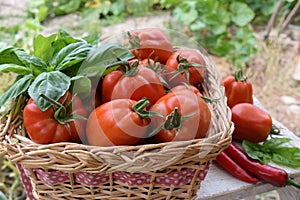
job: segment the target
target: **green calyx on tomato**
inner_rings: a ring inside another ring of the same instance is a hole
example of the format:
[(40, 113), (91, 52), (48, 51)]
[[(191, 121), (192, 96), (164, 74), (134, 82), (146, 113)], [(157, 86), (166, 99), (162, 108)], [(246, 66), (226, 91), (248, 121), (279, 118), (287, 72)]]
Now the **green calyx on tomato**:
[(189, 68), (192, 67), (202, 67), (204, 68), (207, 67), (203, 65), (198, 63), (192, 62), (188, 62), (187, 58), (183, 57), (181, 58), (180, 54), (176, 57), (176, 61), (178, 62), (177, 70), (175, 70), (179, 73), (185, 73), (186, 75), (187, 80), (190, 84), (190, 73)]
[(239, 70), (235, 72), (234, 76), (236, 81), (242, 82), (247, 80), (248, 78), (248, 77), (244, 75), (242, 70)]
[(40, 96), (51, 103), (53, 108), (54, 113), (53, 118), (55, 120), (59, 123), (61, 124), (65, 124), (69, 122), (74, 121), (74, 117), (75, 118), (83, 120), (87, 120), (88, 119), (83, 116), (77, 115), (78, 114), (71, 113), (72, 107), (74, 103), (76, 96), (76, 95), (73, 96), (71, 100), (72, 101), (69, 101), (70, 95), (70, 93), (67, 93), (65, 97), (63, 99), (62, 103), (61, 103), (50, 98), (43, 94), (40, 94)]
[(188, 118), (192, 117), (192, 115), (186, 116), (181, 116), (179, 112), (178, 111), (178, 107), (175, 107), (173, 111), (173, 112), (170, 113), (166, 118), (166, 120), (162, 127), (162, 129), (166, 130), (170, 130), (175, 129), (175, 130), (180, 128), (182, 124), (182, 121)]
[(135, 103), (132, 107), (132, 108), (136, 114), (137, 113), (141, 118), (149, 118), (155, 116), (161, 117), (163, 118), (165, 117), (160, 114), (156, 112), (153, 112), (146, 110), (147, 106), (149, 106), (150, 102), (148, 98), (145, 97)]

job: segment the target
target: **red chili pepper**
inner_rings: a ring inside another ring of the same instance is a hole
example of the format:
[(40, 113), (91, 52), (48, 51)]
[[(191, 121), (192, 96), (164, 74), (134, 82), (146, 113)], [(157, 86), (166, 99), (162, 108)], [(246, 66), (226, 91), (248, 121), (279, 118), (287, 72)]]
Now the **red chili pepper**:
[(225, 77), (222, 81), (222, 84), (225, 88), (225, 94), (227, 98), (227, 105), (231, 108), (235, 105), (239, 103), (249, 103), (253, 104), (253, 92), (252, 85), (243, 74), (241, 70), (240, 70), (235, 73), (235, 76), (229, 76)]
[(239, 165), (244, 169), (250, 174), (255, 177), (256, 177), (261, 180), (269, 183), (273, 185), (278, 187), (282, 187), (286, 185), (292, 185), (298, 188), (300, 188), (300, 184), (295, 182), (291, 179), (286, 171), (266, 164), (263, 164), (250, 158), (242, 149), (235, 144), (231, 143), (228, 148), (225, 149), (225, 153)]
[(256, 183), (260, 181), (258, 179), (253, 177), (250, 175), (242, 168), (231, 159), (225, 152), (221, 152), (216, 158), (216, 163), (233, 176), (240, 180), (251, 183)]

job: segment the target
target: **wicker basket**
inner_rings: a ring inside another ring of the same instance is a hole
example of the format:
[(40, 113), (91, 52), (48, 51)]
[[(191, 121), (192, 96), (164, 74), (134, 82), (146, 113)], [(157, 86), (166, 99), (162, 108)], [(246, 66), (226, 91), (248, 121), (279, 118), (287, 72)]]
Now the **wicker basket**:
[(22, 123), (22, 107), (27, 99), (21, 96), (15, 101), (9, 114), (1, 118), (0, 135), (0, 153), (4, 155), (18, 166), (24, 186), (30, 199), (138, 199), (195, 199), (201, 182), (205, 176), (211, 161), (215, 159), (218, 154), (230, 144), (233, 127), (230, 110), (226, 105), (226, 98), (224, 94), (224, 88), (220, 86), (220, 78), (211, 61), (204, 55), (208, 68), (208, 73), (203, 85), (204, 95), (210, 98), (219, 98), (218, 102), (208, 103), (212, 113), (212, 123), (206, 138), (180, 142), (174, 142), (133, 146), (97, 147), (72, 143), (60, 143), (44, 145), (36, 144), (26, 137), (26, 133)]

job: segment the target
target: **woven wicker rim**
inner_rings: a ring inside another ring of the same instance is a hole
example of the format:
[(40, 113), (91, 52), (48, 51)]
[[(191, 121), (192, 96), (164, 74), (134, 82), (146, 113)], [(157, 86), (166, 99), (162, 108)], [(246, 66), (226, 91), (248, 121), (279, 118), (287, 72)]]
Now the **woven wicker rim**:
[(139, 172), (150, 173), (174, 167), (175, 168), (189, 166), (197, 160), (203, 163), (211, 161), (224, 149), (231, 143), (231, 137), (234, 127), (231, 121), (231, 113), (226, 104), (226, 98), (224, 94), (224, 89), (220, 84), (220, 78), (218, 73), (206, 54), (202, 49), (201, 53), (207, 65), (207, 76), (203, 84), (204, 95), (210, 98), (220, 100), (208, 104), (212, 113), (212, 123), (206, 138), (180, 142), (173, 142), (154, 144), (150, 144), (135, 146), (124, 146), (98, 147), (72, 143), (59, 143), (43, 145), (37, 144), (26, 137), (26, 133), (22, 123), (22, 107), (25, 103), (24, 98), (20, 97), (13, 105), (18, 106), (19, 110), (15, 112), (11, 112), (1, 119), (0, 131), (0, 153), (7, 156), (9, 160), (22, 164), (26, 168), (36, 168), (37, 166), (46, 170), (53, 169), (71, 173), (80, 171), (93, 173), (98, 172), (111, 172), (116, 171)]

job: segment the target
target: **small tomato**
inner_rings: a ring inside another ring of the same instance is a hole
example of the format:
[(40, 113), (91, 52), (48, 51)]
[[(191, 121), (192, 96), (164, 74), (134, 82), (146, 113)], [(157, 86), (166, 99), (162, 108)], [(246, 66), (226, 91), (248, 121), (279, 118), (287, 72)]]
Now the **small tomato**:
[(247, 77), (244, 77), (241, 71), (237, 71), (234, 76), (229, 76), (225, 77), (222, 81), (222, 84), (225, 88), (225, 94), (227, 98), (227, 105), (231, 108), (235, 105), (239, 103), (248, 103), (253, 104), (253, 92), (252, 85), (251, 83), (247, 81)]

